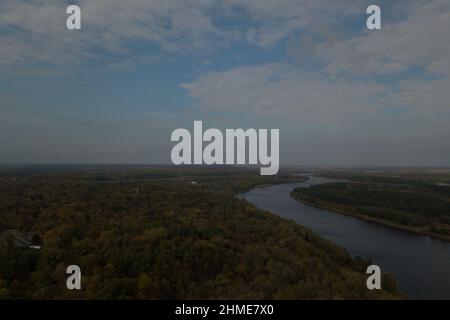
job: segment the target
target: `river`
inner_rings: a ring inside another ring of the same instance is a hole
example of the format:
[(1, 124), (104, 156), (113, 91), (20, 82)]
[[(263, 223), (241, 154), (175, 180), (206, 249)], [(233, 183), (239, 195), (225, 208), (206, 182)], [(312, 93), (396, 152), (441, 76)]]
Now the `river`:
[(284, 218), (293, 220), (299, 224), (312, 230), (319, 235), (345, 248), (353, 256), (359, 256), (372, 259), (373, 263), (379, 265), (382, 271), (393, 273), (399, 283), (400, 289), (411, 299), (450, 299), (450, 243), (443, 241), (365, 221), (357, 218), (312, 207), (290, 198), (290, 193), (294, 188), (335, 181), (316, 177), (310, 177), (308, 181), (299, 183), (275, 185), (267, 187), (253, 189), (243, 195), (246, 200), (261, 209), (267, 210)]

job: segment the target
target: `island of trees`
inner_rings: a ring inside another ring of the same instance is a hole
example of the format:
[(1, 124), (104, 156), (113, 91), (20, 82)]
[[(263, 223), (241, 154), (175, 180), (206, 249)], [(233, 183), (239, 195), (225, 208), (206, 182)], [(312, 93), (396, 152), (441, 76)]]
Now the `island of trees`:
[[(335, 178), (345, 179), (345, 182), (339, 182), (316, 185), (306, 188), (297, 188), (291, 193), (292, 197), (307, 204), (336, 212), (355, 216), (373, 222), (450, 241), (450, 186), (447, 182), (443, 183), (435, 182), (437, 174), (421, 175), (416, 173), (398, 174), (394, 177), (392, 172), (381, 174), (365, 174), (367, 175), (344, 173), (328, 173), (323, 176)], [(440, 175), (445, 178), (450, 175)]]

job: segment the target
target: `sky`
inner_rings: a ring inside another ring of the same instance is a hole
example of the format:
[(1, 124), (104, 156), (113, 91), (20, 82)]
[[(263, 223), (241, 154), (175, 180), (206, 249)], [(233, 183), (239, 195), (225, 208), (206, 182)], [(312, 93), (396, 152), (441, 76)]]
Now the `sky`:
[[(81, 0), (77, 1), (51, 0), (0, 0), (0, 163), (59, 163), (156, 164), (170, 163), (171, 132), (178, 128), (193, 129), (193, 120), (202, 120), (204, 128), (280, 128), (280, 164), (311, 165), (450, 166), (450, 0), (400, 0), (394, 1), (334, 0)], [(76, 4), (82, 8), (81, 30), (67, 30), (66, 25), (66, 6)], [(382, 30), (366, 29), (366, 9), (372, 3), (381, 7)]]

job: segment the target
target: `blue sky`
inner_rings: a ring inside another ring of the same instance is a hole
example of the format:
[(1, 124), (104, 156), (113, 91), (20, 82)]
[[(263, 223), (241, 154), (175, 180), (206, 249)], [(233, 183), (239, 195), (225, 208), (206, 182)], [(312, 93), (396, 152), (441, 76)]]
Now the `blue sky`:
[[(160, 0), (34, 1), (3, 0), (0, 6), (0, 163), (170, 163), (170, 132), (179, 127), (192, 128), (193, 120), (203, 120), (205, 127), (234, 128), (280, 128), (280, 159), (282, 164), (328, 165), (450, 165), (450, 33), (450, 3), (444, 0), (378, 1), (382, 11), (382, 31), (370, 31), (365, 28), (366, 8), (372, 1), (216, 0)], [(65, 28), (65, 8), (70, 2), (79, 4), (82, 11), (82, 31), (70, 31)]]

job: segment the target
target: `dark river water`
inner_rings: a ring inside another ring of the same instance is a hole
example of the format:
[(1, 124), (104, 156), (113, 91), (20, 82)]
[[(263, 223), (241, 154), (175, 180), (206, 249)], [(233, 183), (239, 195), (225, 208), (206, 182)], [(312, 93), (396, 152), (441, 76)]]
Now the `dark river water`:
[(291, 198), (290, 193), (295, 187), (307, 187), (311, 185), (333, 181), (321, 178), (311, 177), (307, 182), (277, 185), (261, 188), (256, 188), (243, 195), (246, 200), (259, 208), (269, 211), (284, 218), (293, 220), (299, 224), (308, 228), (346, 249), (353, 256), (359, 256), (372, 259), (373, 263), (379, 265), (382, 271), (393, 273), (399, 283), (401, 290), (411, 299), (450, 299), (450, 243), (364, 221), (360, 219), (308, 206)]

